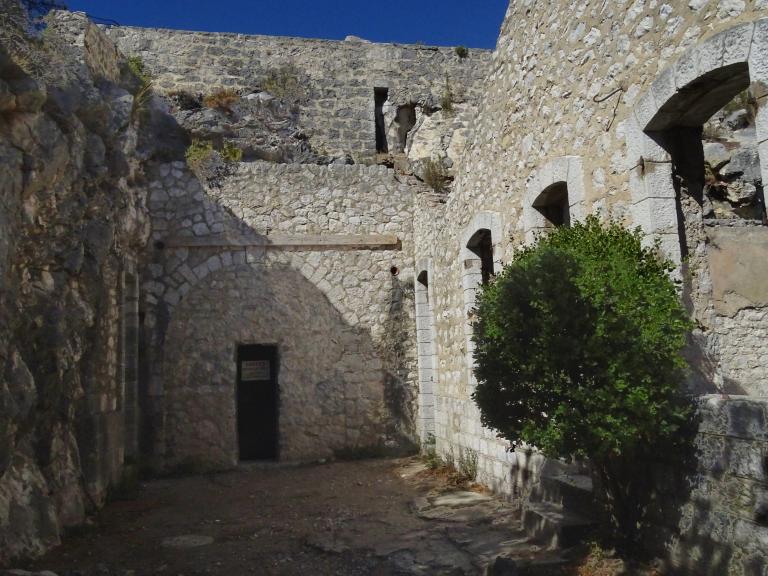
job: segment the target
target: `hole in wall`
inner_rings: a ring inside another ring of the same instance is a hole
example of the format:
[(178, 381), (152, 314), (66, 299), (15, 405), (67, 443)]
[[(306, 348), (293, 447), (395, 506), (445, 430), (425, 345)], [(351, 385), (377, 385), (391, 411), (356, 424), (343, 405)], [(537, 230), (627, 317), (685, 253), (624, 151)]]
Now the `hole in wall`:
[(560, 182), (552, 185), (545, 189), (536, 199), (532, 206), (541, 213), (545, 218), (548, 225), (556, 227), (570, 225), (570, 211), (567, 186), (565, 182)]
[(158, 240), (154, 242), (154, 248), (158, 250), (162, 250), (165, 248), (165, 244), (162, 240)]
[(375, 127), (376, 149), (377, 153), (384, 153), (388, 152), (388, 146), (384, 116), (383, 112), (383, 108), (388, 98), (388, 88), (376, 87), (374, 89), (375, 111), (374, 115)]
[(768, 526), (768, 502), (763, 502), (758, 505), (755, 511), (755, 523), (759, 525), (764, 527)]
[(390, 272), (392, 276), (397, 276), (399, 273), (399, 269), (397, 266), (393, 266), (390, 268)]
[(493, 244), (491, 231), (487, 229), (479, 229), (472, 237), (467, 244), (467, 248), (472, 252), (479, 257), (481, 269), (482, 283), (484, 285), (488, 284), (494, 272), (493, 261)]
[(756, 126), (757, 102), (749, 88), (737, 93), (731, 100), (704, 123), (701, 136), (704, 155), (704, 174), (703, 193), (701, 197), (704, 218), (717, 219), (740, 219), (766, 222), (764, 191), (761, 173)]
[(406, 151), (408, 142), (408, 136), (410, 132), (414, 127), (416, 123), (416, 104), (408, 104), (398, 107), (395, 121), (397, 125), (398, 143), (399, 151), (403, 152)]

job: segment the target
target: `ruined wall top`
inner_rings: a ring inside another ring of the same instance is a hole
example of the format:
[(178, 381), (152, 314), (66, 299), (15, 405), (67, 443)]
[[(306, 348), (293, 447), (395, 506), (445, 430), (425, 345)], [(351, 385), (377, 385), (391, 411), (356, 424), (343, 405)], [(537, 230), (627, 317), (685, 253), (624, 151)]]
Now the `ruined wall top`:
[(140, 56), (153, 77), (155, 87), (163, 91), (181, 90), (206, 95), (219, 88), (246, 90), (270, 88), (269, 83), (288, 84), (300, 99), (300, 125), (315, 148), (331, 154), (348, 153), (357, 159), (373, 156), (376, 152), (374, 88), (387, 88), (387, 101), (391, 106), (419, 104), (429, 108), (438, 108), (447, 90), (456, 102), (477, 102), (481, 98), (483, 80), (487, 77), (491, 51), (470, 48), (465, 56), (450, 47), (372, 43), (359, 40), (338, 41), (223, 33), (209, 33), (113, 26), (106, 31), (127, 56)]

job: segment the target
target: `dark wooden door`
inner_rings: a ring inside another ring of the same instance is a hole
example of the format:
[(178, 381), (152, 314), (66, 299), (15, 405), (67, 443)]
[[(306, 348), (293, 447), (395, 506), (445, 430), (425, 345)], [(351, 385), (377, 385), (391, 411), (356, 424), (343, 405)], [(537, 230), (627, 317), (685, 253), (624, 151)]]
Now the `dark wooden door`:
[(237, 418), (239, 449), (240, 460), (275, 459), (278, 455), (278, 413), (277, 350), (276, 346), (252, 345), (243, 345), (238, 347), (237, 362)]

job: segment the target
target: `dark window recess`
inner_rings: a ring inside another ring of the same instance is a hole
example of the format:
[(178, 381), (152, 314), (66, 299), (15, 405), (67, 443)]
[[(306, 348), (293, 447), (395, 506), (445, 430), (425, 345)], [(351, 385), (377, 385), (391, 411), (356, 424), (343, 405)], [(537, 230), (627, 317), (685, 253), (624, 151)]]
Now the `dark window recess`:
[(405, 152), (407, 147), (407, 140), (410, 132), (416, 124), (416, 112), (415, 105), (410, 104), (398, 107), (396, 120), (398, 127), (398, 152)]
[(420, 284), (422, 284), (424, 288), (428, 288), (428, 272), (425, 270), (418, 275), (417, 280)]
[(482, 284), (487, 285), (493, 275), (493, 251), (492, 236), (490, 230), (486, 229), (481, 229), (475, 233), (467, 244), (467, 248), (479, 257), (481, 265)]
[(375, 108), (375, 126), (376, 148), (377, 152), (382, 153), (388, 152), (388, 147), (385, 124), (383, 111), (383, 107), (388, 98), (388, 88), (374, 88)]
[(564, 181), (553, 185), (544, 190), (538, 197), (532, 206), (541, 213), (550, 225), (557, 227), (570, 225), (570, 212), (567, 187)]

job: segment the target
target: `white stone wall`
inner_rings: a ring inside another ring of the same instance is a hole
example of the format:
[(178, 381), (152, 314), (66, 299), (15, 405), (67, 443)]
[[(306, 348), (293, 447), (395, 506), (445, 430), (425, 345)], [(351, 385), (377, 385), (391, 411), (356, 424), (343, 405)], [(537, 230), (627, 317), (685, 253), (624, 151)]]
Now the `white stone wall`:
[[(620, 218), (659, 239), (668, 255), (680, 262), (679, 230), (691, 235), (690, 246), (701, 246), (703, 267), (686, 276), (685, 295), (699, 324), (696, 367), (706, 366), (705, 391), (726, 390), (721, 383), (736, 379), (742, 394), (763, 394), (768, 365), (758, 343), (765, 330), (765, 285), (748, 279), (763, 264), (756, 255), (738, 277), (756, 289), (735, 313), (723, 314), (714, 309), (706, 239), (700, 242), (688, 222), (678, 222), (670, 157), (644, 130), (667, 128), (660, 121), (678, 122), (681, 116), (669, 117), (665, 103), (695, 110), (695, 94), (714, 103), (741, 90), (743, 79), (729, 80), (712, 71), (739, 61), (741, 74), (747, 70), (760, 104), (758, 124), (766, 118), (764, 62), (768, 61), (765, 2), (635, 2), (589, 1), (558, 6), (529, 2), (511, 2), (502, 30), (467, 154), (456, 168), (457, 179), (445, 205), (417, 199), (415, 233), (416, 259), (432, 259), (437, 351), (436, 426), (437, 450), (446, 455), (468, 449), (478, 451), (480, 480), (510, 494), (525, 493), (545, 463), (532, 452), (507, 453), (506, 444), (482, 427), (471, 395), (473, 390), (466, 327), (468, 323), (466, 254), (462, 240), (477, 228), (472, 221), (481, 213), (498, 218), (500, 234), (493, 258), (501, 263), (511, 259), (516, 245), (528, 241), (541, 222), (530, 203), (549, 185), (563, 181), (568, 187), (572, 218), (592, 213)], [(671, 78), (667, 69), (680, 73), (665, 93), (658, 79)], [(699, 75), (705, 77), (697, 90), (679, 91)], [(742, 250), (754, 242), (751, 235), (740, 237)], [(739, 573), (742, 564), (734, 560), (731, 573)], [(758, 127), (758, 138), (763, 141), (768, 135)]]
[(165, 91), (180, 89), (205, 95), (223, 87), (250, 89), (262, 87), (270, 71), (289, 66), (297, 72), (302, 95), (300, 106), (300, 125), (315, 149), (333, 155), (349, 153), (357, 159), (368, 159), (376, 153), (374, 118), (374, 88), (389, 89), (388, 109), (393, 110), (402, 105), (417, 104), (438, 108), (448, 82), (457, 102), (470, 102), (474, 106), (482, 96), (480, 88), (488, 70), (490, 51), (470, 48), (467, 58), (460, 58), (453, 48), (347, 41), (343, 42), (322, 40), (216, 33), (205, 33), (124, 27), (113, 27), (107, 31), (125, 54), (140, 56), (153, 76), (158, 90)]
[[(386, 167), (291, 165), (242, 162), (236, 175), (226, 179), (221, 189), (205, 190), (182, 162), (158, 166), (150, 198), (154, 241), (164, 243), (154, 252), (143, 287), (148, 308), (147, 325), (153, 335), (152, 392), (156, 409), (157, 452), (168, 464), (191, 457), (219, 465), (233, 463), (237, 459), (234, 414), (235, 368), (234, 355), (237, 344), (277, 344), (280, 358), (280, 459), (301, 460), (331, 456), (336, 452), (394, 445), (416, 440), (417, 379), (412, 267), (413, 193)], [(392, 236), (398, 243), (375, 244)]]

